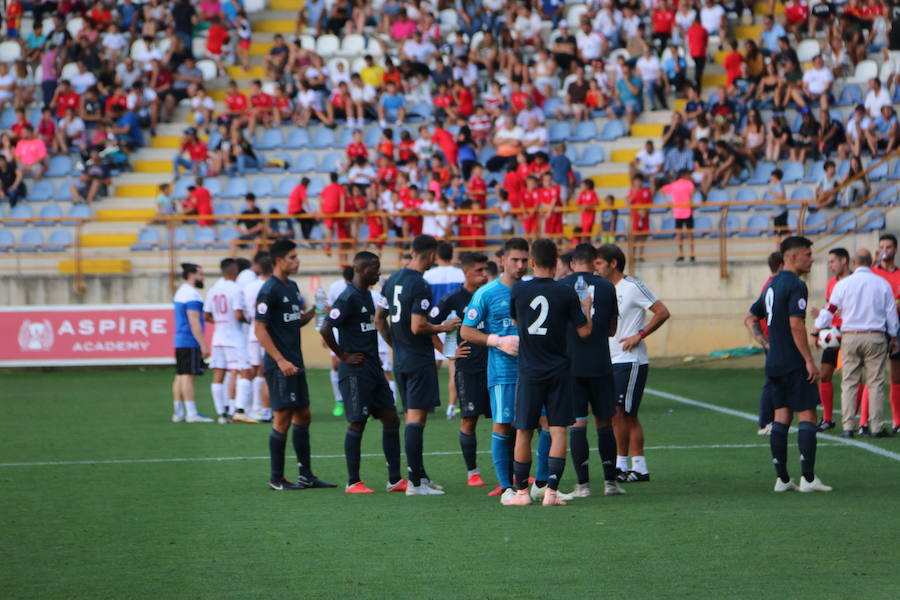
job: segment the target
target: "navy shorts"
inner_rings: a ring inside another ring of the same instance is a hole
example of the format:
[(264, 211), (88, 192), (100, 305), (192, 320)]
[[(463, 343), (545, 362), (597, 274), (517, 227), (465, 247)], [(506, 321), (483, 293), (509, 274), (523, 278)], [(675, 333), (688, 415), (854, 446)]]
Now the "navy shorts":
[(349, 423), (358, 423), (367, 421), (369, 417), (379, 418), (386, 412), (396, 411), (394, 397), (387, 380), (380, 368), (365, 365), (353, 366), (341, 364), (338, 371), (339, 375), (339, 388), (343, 399), (346, 419)]
[(837, 348), (827, 348), (823, 350), (821, 358), (821, 364), (827, 364), (836, 367), (837, 365), (839, 349)]
[(616, 401), (618, 405), (623, 407), (624, 413), (629, 416), (637, 416), (641, 402), (648, 375), (649, 364), (632, 363), (621, 363), (613, 365), (613, 373)]
[(518, 430), (533, 430), (539, 426), (539, 420), (542, 415), (542, 409), (546, 408), (546, 416), (549, 427), (567, 427), (573, 424), (575, 418), (572, 397), (572, 378), (567, 374), (562, 374), (549, 379), (538, 381), (532, 381), (521, 377), (517, 387), (516, 397), (514, 427)]
[(204, 371), (204, 364), (202, 358), (201, 349), (198, 347), (183, 347), (175, 349), (176, 365), (176, 375), (202, 375)]
[(395, 372), (396, 389), (403, 404), (404, 412), (409, 409), (430, 411), (440, 405), (440, 400), (436, 368), (429, 366), (414, 372), (409, 373)]
[(482, 416), (491, 417), (491, 401), (487, 385), (487, 376), (486, 372), (478, 373), (466, 373), (456, 369), (455, 374), (455, 383), (457, 394), (458, 405), (461, 411), (461, 417), (466, 418)]
[(604, 377), (572, 377), (574, 408), (575, 418), (587, 418), (589, 409), (597, 419), (609, 419), (615, 414), (616, 400), (614, 381), (612, 375)]
[(769, 376), (768, 379), (772, 386), (772, 398), (774, 410), (787, 408), (794, 412), (817, 409), (820, 399), (818, 385), (807, 382), (807, 374), (805, 369), (798, 369), (784, 375), (776, 376)]
[(305, 371), (299, 371), (296, 375), (286, 376), (277, 367), (265, 371), (265, 379), (268, 387), (270, 399), (270, 406), (273, 411), (289, 409), (298, 409), (310, 406), (310, 400)]

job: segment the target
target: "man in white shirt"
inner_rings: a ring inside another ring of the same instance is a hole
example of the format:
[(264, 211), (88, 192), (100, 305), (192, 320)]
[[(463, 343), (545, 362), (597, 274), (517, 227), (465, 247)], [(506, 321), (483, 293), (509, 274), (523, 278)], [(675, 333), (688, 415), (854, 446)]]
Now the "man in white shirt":
[[(453, 246), (445, 242), (440, 242), (437, 249), (435, 266), (430, 269), (423, 274), (425, 281), (429, 284), (432, 294), (432, 305), (437, 307), (442, 297), (465, 283), (465, 276), (462, 269), (452, 265), (453, 253)], [(448, 361), (449, 378), (448, 418), (454, 417), (457, 404), (456, 386), (454, 384), (455, 376), (454, 361)], [(435, 349), (434, 353), (438, 370), (442, 361), (445, 357)], [(442, 344), (445, 338), (445, 334), (438, 334)]]
[(863, 148), (863, 143), (868, 142), (869, 148), (873, 155), (877, 155), (877, 149), (872, 142), (873, 138), (870, 134), (874, 124), (872, 119), (867, 115), (864, 108), (858, 105), (845, 125), (845, 135), (851, 151), (855, 155), (860, 156)]
[(587, 23), (583, 23), (580, 33), (576, 37), (576, 45), (579, 57), (584, 63), (589, 63), (597, 59), (601, 58), (608, 44), (607, 44), (599, 33), (591, 30), (591, 26)]
[(549, 135), (546, 127), (538, 125), (538, 122), (534, 119), (529, 119), (527, 128), (523, 135), (523, 143), (527, 154), (531, 156), (541, 152), (549, 155)]
[(245, 315), (249, 323), (249, 329), (247, 339), (247, 357), (249, 368), (252, 401), (250, 415), (252, 419), (268, 423), (272, 418), (262, 364), (263, 350), (256, 336), (254, 325), (258, 293), (265, 282), (272, 276), (273, 264), (270, 256), (264, 252), (260, 252), (255, 256), (254, 263), (255, 274), (252, 269), (243, 270), (240, 275), (251, 272), (256, 276), (252, 280), (247, 276), (248, 282), (243, 287)]
[(667, 110), (668, 108), (665, 95), (667, 86), (665, 80), (665, 76), (660, 62), (652, 48), (649, 45), (645, 47), (643, 55), (637, 60), (636, 64), (637, 72), (643, 82), (644, 94), (650, 98), (652, 110), (658, 110), (657, 99), (662, 107)]
[[(240, 288), (235, 281), (238, 271), (236, 259), (226, 258), (220, 264), (222, 276), (209, 291), (203, 307), (206, 322), (214, 324), (210, 365), (214, 372), (211, 387), (212, 396), (218, 415), (218, 423), (223, 424), (228, 422), (229, 416), (225, 378), (227, 372), (236, 372), (246, 368), (242, 344), (247, 348), (241, 332), (241, 323), (245, 321), (243, 299)], [(234, 420), (241, 421), (250, 417), (245, 415), (239, 418), (235, 415)]]
[(662, 175), (665, 157), (662, 151), (655, 148), (652, 140), (648, 140), (645, 144), (645, 147), (637, 153), (634, 160), (629, 166), (629, 173), (632, 178), (639, 173), (643, 175), (646, 181), (650, 182), (651, 188), (651, 192), (655, 193), (658, 178)]
[[(638, 417), (638, 413), (649, 369), (649, 361), (644, 339), (658, 329), (670, 316), (668, 309), (639, 279), (624, 275), (626, 259), (622, 250), (614, 244), (606, 244), (598, 248), (595, 265), (598, 273), (615, 285), (619, 311), (619, 323), (616, 335), (609, 340), (617, 405), (617, 412), (613, 419), (617, 448), (616, 470), (618, 482), (641, 482), (650, 480), (644, 452), (644, 433)], [(651, 310), (652, 316), (645, 325), (645, 310)], [(632, 457), (631, 469), (628, 469), (627, 460), (629, 453)]]
[(91, 72), (87, 70), (86, 64), (82, 61), (78, 61), (77, 66), (78, 68), (78, 72), (70, 77), (70, 82), (75, 91), (80, 95), (84, 95), (88, 88), (89, 88), (97, 83), (96, 76)]
[(898, 351), (897, 332), (900, 327), (892, 287), (886, 280), (872, 272), (873, 258), (868, 250), (858, 249), (854, 257), (854, 272), (837, 283), (831, 293), (828, 306), (819, 313), (815, 323), (816, 330), (830, 326), (834, 314), (840, 309), (842, 324), (841, 352), (843, 357), (842, 378), (842, 437), (849, 438), (853, 436), (857, 392), (863, 373), (869, 392), (869, 435), (873, 437), (885, 437), (889, 435), (883, 428), (883, 408), (885, 376), (888, 356)]
[(713, 0), (707, 0), (700, 12), (700, 18), (701, 24), (710, 36), (722, 36), (727, 32), (726, 12), (722, 5)]
[(881, 114), (881, 108), (884, 106), (892, 106), (892, 100), (889, 91), (883, 86), (878, 78), (874, 77), (868, 82), (869, 90), (864, 101), (864, 105), (869, 117), (876, 120)]
[(820, 104), (821, 108), (827, 110), (830, 102), (830, 94), (834, 79), (832, 71), (826, 67), (820, 54), (813, 58), (813, 67), (804, 73), (802, 81), (803, 90), (807, 101), (811, 103), (816, 102)]

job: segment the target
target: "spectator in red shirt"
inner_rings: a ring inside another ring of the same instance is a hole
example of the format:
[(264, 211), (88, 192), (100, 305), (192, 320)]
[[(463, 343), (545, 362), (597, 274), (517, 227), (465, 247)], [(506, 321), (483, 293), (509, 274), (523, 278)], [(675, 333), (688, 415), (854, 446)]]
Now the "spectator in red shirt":
[(559, 237), (563, 232), (561, 207), (562, 209), (563, 201), (561, 194), (560, 186), (553, 183), (552, 176), (549, 172), (545, 172), (542, 176), (542, 186), (540, 190), (540, 196), (541, 210), (544, 214), (543, 221), (544, 234), (550, 237)]
[(521, 205), (523, 210), (521, 220), (525, 237), (533, 241), (537, 237), (538, 229), (538, 210), (540, 203), (540, 192), (538, 188), (538, 181), (536, 177), (532, 176), (528, 176), (526, 180), (526, 188), (522, 193), (522, 201)]
[(72, 108), (74, 112), (78, 112), (81, 104), (80, 97), (74, 90), (68, 80), (61, 80), (49, 105), (56, 109), (57, 118), (64, 118), (67, 108)]
[(124, 89), (120, 86), (116, 85), (112, 94), (105, 100), (104, 110), (106, 114), (110, 114), (114, 105), (122, 106), (123, 111), (128, 109), (128, 99)]
[(310, 180), (308, 177), (303, 177), (290, 193), (287, 206), (287, 211), (288, 215), (295, 216), (301, 231), (302, 236), (304, 240), (310, 239), (312, 230), (315, 224), (314, 219), (300, 217), (299, 215), (303, 215), (307, 214), (305, 208)]
[(401, 164), (405, 164), (411, 161), (415, 161), (417, 157), (414, 150), (415, 142), (412, 138), (410, 132), (405, 129), (400, 132), (400, 141), (398, 145), (398, 162)]
[(250, 105), (248, 127), (248, 135), (252, 137), (255, 131), (257, 124), (261, 123), (263, 127), (270, 128), (275, 118), (275, 113), (274, 100), (272, 96), (262, 90), (262, 86), (261, 81), (257, 79), (251, 83), (250, 94)]
[(377, 151), (379, 155), (389, 158), (393, 161), (394, 159), (394, 153), (393, 130), (390, 128), (384, 128), (378, 142)]
[[(402, 209), (407, 212), (418, 213), (424, 200), (419, 195), (418, 187), (414, 185), (410, 185), (407, 189), (407, 194), (401, 194)], [(403, 217), (403, 238), (414, 238), (422, 233), (423, 219), (420, 214), (411, 214)]]
[(467, 190), (468, 196), (474, 200), (477, 199), (483, 207), (486, 205), (487, 186), (485, 181), (482, 177), (483, 170), (481, 166), (476, 164), (472, 169), (472, 175), (467, 184)]
[(52, 110), (46, 106), (42, 110), (42, 117), (37, 130), (38, 134), (49, 148), (52, 144), (55, 136), (56, 128), (55, 121), (52, 116)]
[(366, 207), (366, 220), (368, 228), (368, 243), (375, 246), (380, 249), (384, 246), (384, 242), (386, 238), (385, 216), (378, 214), (379, 210), (375, 199), (368, 199)]
[(376, 174), (376, 180), (380, 181), (384, 181), (389, 189), (393, 189), (398, 176), (398, 170), (391, 159), (386, 156), (379, 156), (376, 162), (378, 168)]
[(596, 207), (600, 202), (594, 189), (595, 185), (593, 179), (585, 178), (582, 182), (581, 187), (581, 191), (578, 196), (577, 203), (582, 208), (581, 217), (581, 236), (580, 241), (586, 243), (592, 243), (592, 234), (594, 227), (596, 215)]
[(463, 84), (461, 80), (457, 80), (452, 91), (453, 109), (458, 116), (464, 119), (468, 119), (474, 112), (474, 101), (471, 91)]
[(731, 87), (734, 80), (741, 76), (741, 66), (744, 60), (742, 55), (738, 50), (738, 45), (737, 41), (732, 39), (727, 42), (730, 50), (723, 60), (723, 66), (726, 71), (726, 87)]
[(208, 56), (217, 63), (219, 75), (223, 76), (225, 72), (222, 61), (223, 47), (229, 40), (229, 35), (227, 30), (221, 23), (221, 15), (213, 15), (210, 21), (211, 25), (207, 33), (207, 43), (206, 48)]
[(657, 8), (653, 11), (651, 16), (653, 28), (652, 39), (660, 41), (659, 48), (666, 48), (672, 35), (675, 19), (675, 11), (671, 8), (666, 0), (660, 0)]
[(525, 186), (525, 182), (524, 178), (519, 172), (515, 163), (510, 162), (507, 167), (507, 171), (504, 177), (503, 185), (506, 192), (507, 199), (512, 209), (517, 209), (521, 206), (522, 200), (522, 196)]
[(226, 111), (220, 118), (221, 122), (233, 130), (244, 126), (247, 121), (248, 101), (246, 96), (239, 90), (236, 82), (232, 79), (228, 84), (224, 100)]
[(693, 25), (688, 28), (686, 35), (688, 42), (689, 53), (695, 64), (695, 85), (697, 90), (702, 90), (702, 77), (707, 58), (707, 47), (709, 38), (709, 34), (701, 24), (700, 17), (698, 12)]
[(439, 120), (435, 122), (435, 127), (432, 136), (433, 143), (439, 147), (444, 156), (444, 160), (451, 169), (456, 169), (458, 148), (457, 143), (453, 136), (449, 131), (445, 129), (443, 121)]
[(368, 150), (363, 139), (363, 135), (361, 130), (354, 130), (351, 141), (346, 147), (345, 152), (347, 159), (345, 166), (346, 168), (355, 163), (358, 158), (364, 158), (368, 161)]
[[(635, 235), (635, 240), (638, 242), (635, 253), (638, 261), (644, 261), (643, 257), (644, 247), (642, 242), (646, 239), (650, 226), (649, 209), (632, 208), (631, 213), (631, 221), (632, 231)], [(644, 177), (640, 173), (633, 175), (632, 184), (625, 201), (631, 206), (648, 205), (652, 204), (652, 198), (649, 188), (644, 187)]]
[(513, 81), (511, 85), (512, 92), (510, 95), (510, 108), (512, 113), (516, 114), (523, 110), (524, 110), (528, 97), (527, 93), (521, 90), (520, 86), (517, 82)]
[(15, 123), (9, 128), (12, 134), (13, 142), (17, 141), (18, 139), (22, 137), (24, 126), (32, 127), (31, 123), (27, 119), (24, 108), (17, 108), (15, 111), (16, 119)]
[[(203, 178), (198, 175), (195, 179), (195, 185), (188, 188), (189, 190), (189, 201), (196, 211), (193, 214), (200, 216), (208, 216), (213, 214), (211, 194), (208, 189), (203, 186)], [(213, 226), (216, 222), (212, 219), (199, 219), (197, 225), (204, 226)]]
[(180, 167), (183, 167), (191, 172), (203, 175), (207, 170), (207, 165), (208, 153), (206, 144), (198, 137), (196, 129), (191, 127), (184, 130), (184, 134), (181, 146), (179, 152), (173, 160), (173, 168), (176, 179), (180, 174)]
[(784, 4), (785, 16), (784, 28), (789, 32), (793, 34), (797, 42), (800, 42), (807, 28), (807, 23), (809, 16), (809, 6), (806, 0), (789, 0)]
[(345, 218), (329, 216), (347, 211), (345, 189), (338, 182), (338, 174), (334, 171), (330, 176), (330, 183), (323, 188), (321, 195), (321, 212), (325, 215), (324, 222), (327, 234), (325, 250), (327, 255), (331, 256), (331, 245), (336, 236), (341, 249), (339, 259), (342, 263), (346, 263), (346, 257), (344, 247), (345, 243), (349, 238), (349, 231)]

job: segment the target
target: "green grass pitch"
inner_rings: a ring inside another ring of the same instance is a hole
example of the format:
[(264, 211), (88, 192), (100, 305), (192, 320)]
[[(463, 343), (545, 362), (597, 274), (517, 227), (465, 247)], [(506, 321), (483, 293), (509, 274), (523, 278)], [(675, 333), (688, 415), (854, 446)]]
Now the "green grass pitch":
[[(646, 432), (652, 483), (628, 485), (625, 497), (578, 499), (565, 508), (504, 508), (482, 488), (467, 488), (456, 433), (458, 424), (436, 414), (426, 431), (426, 452), (448, 453), (425, 457), (429, 473), (448, 488), (446, 496), (411, 498), (382, 492), (386, 475), (380, 445), (380, 424), (372, 422), (363, 443), (363, 478), (378, 494), (348, 497), (340, 489), (277, 493), (266, 491), (268, 426), (170, 424), (170, 372), (160, 369), (0, 373), (0, 549), (2, 598), (549, 598), (900, 598), (897, 580), (900, 483), (900, 461), (820, 436), (817, 473), (836, 490), (830, 494), (775, 494), (767, 440), (756, 436), (754, 422), (647, 394), (641, 413)], [(754, 412), (762, 377), (760, 370), (651, 369), (650, 388), (745, 412)], [(332, 417), (327, 373), (309, 373), (315, 417), (312, 434), (315, 473), (344, 486), (343, 420)], [(211, 412), (207, 376), (198, 384), (201, 411)], [(479, 454), (480, 468), (491, 487), (495, 482), (489, 454)], [(870, 445), (899, 453), (900, 439), (873, 440)], [(793, 434), (789, 451), (792, 475), (799, 478), (799, 462)], [(598, 455), (593, 450), (591, 469), (596, 492), (602, 479)], [(489, 425), (479, 427), (479, 450), (489, 450)], [(570, 489), (574, 482), (570, 463), (561, 488)]]

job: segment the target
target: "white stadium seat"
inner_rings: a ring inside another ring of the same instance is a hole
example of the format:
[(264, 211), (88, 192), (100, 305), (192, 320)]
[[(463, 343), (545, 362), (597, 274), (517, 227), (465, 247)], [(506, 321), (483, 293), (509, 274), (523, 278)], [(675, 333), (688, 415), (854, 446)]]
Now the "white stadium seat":
[(339, 39), (335, 35), (327, 34), (319, 37), (316, 42), (316, 53), (320, 55), (323, 58), (327, 59), (336, 55), (340, 45)]
[(17, 41), (8, 41), (0, 43), (0, 62), (4, 62), (9, 63), (18, 60), (21, 56), (21, 47)]
[(209, 81), (215, 79), (217, 76), (217, 67), (215, 62), (210, 59), (201, 59), (196, 64), (197, 68), (203, 73), (203, 81)]

